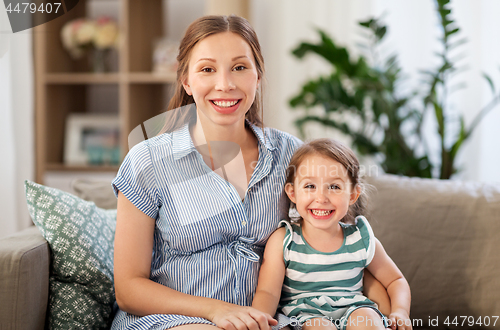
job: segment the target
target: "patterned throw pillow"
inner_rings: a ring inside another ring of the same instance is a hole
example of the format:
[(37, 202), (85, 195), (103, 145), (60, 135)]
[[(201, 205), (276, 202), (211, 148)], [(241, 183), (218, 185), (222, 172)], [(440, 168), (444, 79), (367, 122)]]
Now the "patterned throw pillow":
[(34, 222), (51, 247), (52, 257), (49, 281), (49, 298), (48, 321), (50, 329), (109, 329), (113, 303), (115, 299), (113, 284), (113, 245), (116, 221), (116, 210), (104, 210), (99, 208), (92, 202), (88, 202), (68, 193), (29, 181), (25, 181), (25, 189), (29, 212)]

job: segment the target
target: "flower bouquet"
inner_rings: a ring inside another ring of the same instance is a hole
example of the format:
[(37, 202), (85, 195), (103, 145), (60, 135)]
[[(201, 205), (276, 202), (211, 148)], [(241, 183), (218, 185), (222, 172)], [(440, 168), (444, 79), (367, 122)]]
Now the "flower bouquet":
[(77, 59), (81, 58), (89, 51), (91, 51), (91, 65), (94, 72), (102, 72), (106, 71), (106, 57), (110, 50), (118, 47), (119, 37), (118, 27), (115, 21), (105, 15), (94, 20), (82, 18), (70, 21), (64, 25), (61, 31), (61, 37), (63, 45), (73, 59)]

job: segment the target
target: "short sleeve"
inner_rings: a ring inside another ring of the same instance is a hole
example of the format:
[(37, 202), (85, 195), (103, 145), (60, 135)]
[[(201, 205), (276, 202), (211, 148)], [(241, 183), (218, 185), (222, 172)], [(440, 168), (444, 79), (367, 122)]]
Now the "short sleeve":
[(367, 219), (363, 216), (357, 216), (356, 219), (356, 225), (360, 233), (367, 252), (367, 258), (365, 266), (368, 266), (371, 262), (374, 256), (375, 252), (375, 245), (376, 247), (375, 237), (372, 229)]
[(151, 218), (156, 219), (158, 215), (159, 205), (159, 200), (153, 166), (148, 141), (144, 141), (134, 146), (126, 156), (120, 167), (116, 177), (112, 182), (112, 186), (116, 197), (119, 191), (140, 210)]

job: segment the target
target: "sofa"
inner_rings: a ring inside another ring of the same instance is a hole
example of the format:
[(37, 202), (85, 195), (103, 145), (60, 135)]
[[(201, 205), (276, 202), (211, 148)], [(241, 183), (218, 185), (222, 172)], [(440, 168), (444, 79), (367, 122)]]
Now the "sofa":
[[(492, 184), (412, 178), (388, 175), (367, 178), (368, 192), (371, 198), (367, 216), (376, 235), (388, 253), (403, 272), (412, 289), (412, 303), (411, 316), (414, 328), (429, 329), (489, 329), (500, 328), (500, 246), (498, 237), (500, 233), (500, 184)], [(49, 302), (49, 275), (52, 264), (51, 248), (36, 227), (32, 227), (0, 240), (0, 329), (43, 329), (46, 323), (46, 313)]]

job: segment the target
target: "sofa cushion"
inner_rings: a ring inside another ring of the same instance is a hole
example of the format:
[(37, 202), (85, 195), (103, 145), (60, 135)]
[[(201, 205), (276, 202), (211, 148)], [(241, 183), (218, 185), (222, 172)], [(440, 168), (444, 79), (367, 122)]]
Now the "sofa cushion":
[(116, 210), (104, 210), (97, 207), (91, 202), (84, 201), (73, 195), (56, 189), (43, 186), (30, 181), (25, 181), (25, 188), (29, 212), (34, 222), (50, 246), (52, 254), (52, 260), (49, 279), (49, 299), (48, 320), (50, 329), (104, 329), (109, 328), (111, 311), (114, 300), (113, 277), (113, 244), (116, 219)]
[[(424, 327), (432, 329), (461, 328), (469, 326), (468, 322), (473, 318), (475, 322), (489, 316), (490, 328), (494, 321), (493, 317), (500, 315), (500, 303), (498, 297), (500, 290), (500, 254), (498, 248), (498, 243), (500, 232), (500, 185), (471, 182), (449, 181), (412, 178), (385, 175), (367, 180), (377, 189), (372, 193), (370, 219), (375, 234), (384, 246), (387, 252), (403, 272), (410, 285), (412, 292), (411, 318), (421, 320)], [(458, 323), (458, 328), (451, 323), (456, 316)], [(462, 316), (471, 317), (461, 326), (463, 320)], [(481, 328), (476, 323), (473, 328)], [(450, 327), (445, 324), (447, 319)], [(496, 326), (500, 325), (499, 319)]]
[(106, 209), (117, 209), (117, 199), (115, 195), (110, 181), (101, 181), (82, 179), (75, 179), (71, 184), (73, 191), (76, 196), (85, 200), (94, 202), (99, 208)]

